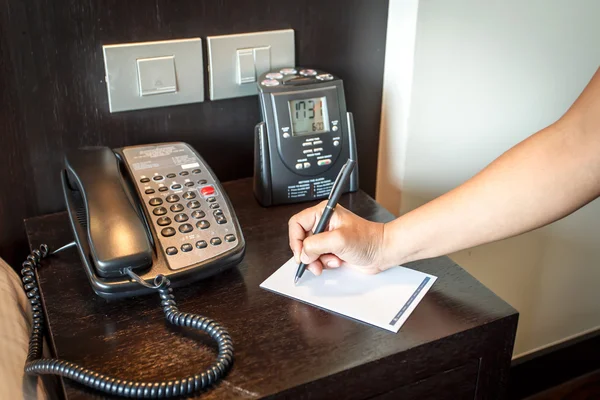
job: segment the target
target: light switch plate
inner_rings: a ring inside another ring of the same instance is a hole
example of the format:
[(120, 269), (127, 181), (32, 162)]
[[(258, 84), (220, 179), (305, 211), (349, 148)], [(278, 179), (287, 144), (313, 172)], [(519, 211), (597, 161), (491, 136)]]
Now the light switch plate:
[[(204, 87), (202, 45), (201, 38), (148, 42), (108, 45), (103, 46), (105, 70), (110, 112), (114, 112), (168, 106), (204, 101)], [(173, 71), (170, 65), (171, 60), (174, 68), (174, 82)]]
[(248, 50), (241, 53), (246, 55), (251, 49), (254, 56), (256, 77), (269, 70), (295, 66), (295, 55), (294, 32), (291, 28), (285, 30), (227, 35), (207, 37), (209, 65), (209, 85), (210, 99), (215, 100), (254, 95), (258, 94), (257, 84), (245, 78), (245, 83), (240, 83), (238, 50)]

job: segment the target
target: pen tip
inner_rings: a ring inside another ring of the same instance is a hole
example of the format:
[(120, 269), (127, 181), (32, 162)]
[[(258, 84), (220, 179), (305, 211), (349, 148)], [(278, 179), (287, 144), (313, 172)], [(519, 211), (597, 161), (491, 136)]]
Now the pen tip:
[(294, 280), (294, 284), (297, 285), (299, 278), (300, 277), (295, 277)]

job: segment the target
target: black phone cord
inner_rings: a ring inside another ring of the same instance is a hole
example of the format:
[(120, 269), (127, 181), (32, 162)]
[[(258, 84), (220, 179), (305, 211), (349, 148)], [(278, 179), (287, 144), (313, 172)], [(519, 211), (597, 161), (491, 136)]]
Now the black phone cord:
[(52, 374), (62, 376), (89, 387), (113, 395), (134, 398), (163, 398), (189, 395), (209, 387), (225, 375), (233, 363), (233, 344), (230, 335), (220, 324), (208, 318), (194, 314), (180, 312), (177, 307), (169, 280), (161, 274), (154, 279), (154, 286), (149, 285), (130, 271), (126, 271), (130, 276), (134, 275), (139, 282), (158, 291), (165, 316), (171, 324), (196, 329), (208, 333), (218, 344), (218, 355), (216, 361), (205, 371), (196, 375), (165, 381), (145, 382), (117, 379), (90, 370), (71, 362), (58, 359), (42, 358), (44, 316), (35, 271), (41, 260), (50, 254), (48, 246), (43, 243), (39, 249), (33, 250), (22, 265), (21, 275), (25, 291), (32, 307), (33, 323), (25, 369), (26, 373), (32, 375)]

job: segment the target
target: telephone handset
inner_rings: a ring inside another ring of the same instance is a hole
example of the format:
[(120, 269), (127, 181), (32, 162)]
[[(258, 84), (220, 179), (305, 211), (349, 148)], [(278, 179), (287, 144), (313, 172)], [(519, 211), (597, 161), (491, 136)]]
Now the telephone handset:
[(126, 269), (132, 270), (149, 284), (159, 273), (172, 281), (175, 286), (210, 276), (236, 264), (244, 257), (245, 243), (237, 218), (227, 196), (216, 177), (200, 156), (186, 143), (162, 143), (164, 144), (133, 146), (114, 150), (104, 147), (83, 149), (67, 154), (62, 179), (65, 198), (78, 249), (93, 290), (99, 295), (106, 298), (132, 296), (153, 291), (130, 279)]

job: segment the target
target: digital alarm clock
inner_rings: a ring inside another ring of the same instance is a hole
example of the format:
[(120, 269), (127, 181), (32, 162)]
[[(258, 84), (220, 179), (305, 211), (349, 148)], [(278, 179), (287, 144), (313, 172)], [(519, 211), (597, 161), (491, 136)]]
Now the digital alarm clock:
[[(258, 80), (259, 96), (262, 119), (255, 127), (254, 193), (260, 204), (264, 206), (293, 203), (326, 198), (341, 168), (348, 159), (357, 160), (353, 118), (351, 113), (347, 112), (342, 80), (329, 73), (314, 69), (292, 68), (285, 68), (263, 74)], [(358, 169), (355, 168), (344, 192), (358, 191)]]

